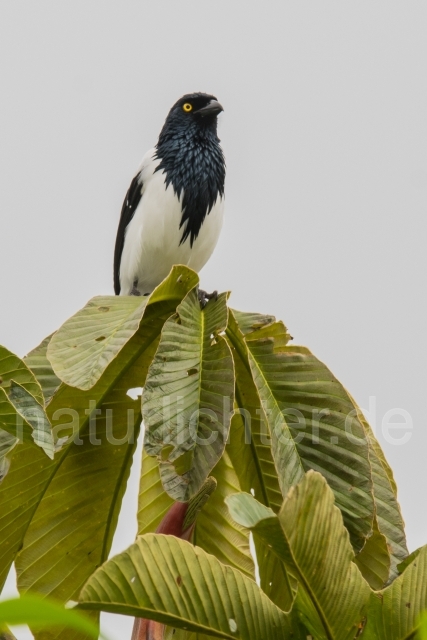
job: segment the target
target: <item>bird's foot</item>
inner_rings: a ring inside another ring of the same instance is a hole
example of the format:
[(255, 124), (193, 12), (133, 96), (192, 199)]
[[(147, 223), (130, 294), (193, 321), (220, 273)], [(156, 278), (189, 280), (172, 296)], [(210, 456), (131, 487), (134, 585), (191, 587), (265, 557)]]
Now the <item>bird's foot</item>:
[(206, 306), (209, 301), (212, 300), (217, 301), (218, 297), (218, 291), (216, 290), (213, 292), (209, 294), (205, 291), (200, 289), (198, 291), (198, 298), (202, 309)]
[(133, 283), (133, 286), (131, 292), (130, 290), (130, 295), (133, 296), (141, 296), (141, 294), (137, 287), (138, 287), (138, 279), (135, 279)]

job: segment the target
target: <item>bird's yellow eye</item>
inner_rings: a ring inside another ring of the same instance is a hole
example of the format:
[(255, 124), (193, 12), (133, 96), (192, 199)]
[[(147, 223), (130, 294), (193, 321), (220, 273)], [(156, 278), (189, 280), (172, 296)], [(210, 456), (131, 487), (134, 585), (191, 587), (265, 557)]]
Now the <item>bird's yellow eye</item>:
[(184, 103), (183, 107), (182, 107), (184, 111), (188, 113), (192, 111), (193, 107), (192, 104), (188, 103)]

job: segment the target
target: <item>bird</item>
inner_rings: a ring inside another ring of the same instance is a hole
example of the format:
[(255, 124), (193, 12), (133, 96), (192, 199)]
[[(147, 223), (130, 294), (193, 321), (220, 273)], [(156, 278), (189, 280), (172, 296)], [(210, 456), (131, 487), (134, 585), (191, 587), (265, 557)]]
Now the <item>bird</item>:
[[(172, 106), (163, 125), (156, 145), (146, 153), (131, 183), (124, 200), (117, 232), (114, 256), (114, 290), (116, 295), (149, 295), (167, 276), (174, 265), (186, 265), (198, 273), (210, 257), (216, 245), (222, 228), (224, 213), (224, 187), (226, 168), (224, 156), (217, 133), (217, 119), (223, 108), (215, 96), (199, 92), (184, 95)], [(217, 294), (207, 294), (201, 291), (198, 298), (205, 303)]]

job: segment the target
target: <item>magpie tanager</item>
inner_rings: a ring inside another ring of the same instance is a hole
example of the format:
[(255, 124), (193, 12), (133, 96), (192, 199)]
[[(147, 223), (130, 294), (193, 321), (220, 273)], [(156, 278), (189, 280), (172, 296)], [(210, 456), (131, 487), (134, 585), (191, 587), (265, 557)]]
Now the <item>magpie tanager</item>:
[(223, 223), (225, 163), (217, 132), (217, 116), (224, 109), (214, 96), (202, 93), (186, 94), (176, 102), (169, 112), (155, 147), (147, 152), (129, 188), (123, 204), (116, 240), (114, 260), (114, 286), (116, 295), (147, 295), (168, 275), (174, 264), (185, 264), (198, 273), (209, 259), (216, 245)]

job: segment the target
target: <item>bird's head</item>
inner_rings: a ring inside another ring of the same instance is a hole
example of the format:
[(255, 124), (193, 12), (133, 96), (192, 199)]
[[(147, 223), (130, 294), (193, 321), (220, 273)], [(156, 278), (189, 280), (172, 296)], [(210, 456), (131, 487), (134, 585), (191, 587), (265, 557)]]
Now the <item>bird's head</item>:
[(217, 117), (223, 109), (222, 105), (218, 102), (215, 96), (203, 93), (193, 93), (184, 95), (172, 107), (167, 117), (163, 129), (159, 137), (177, 134), (208, 131), (216, 133), (217, 121)]

